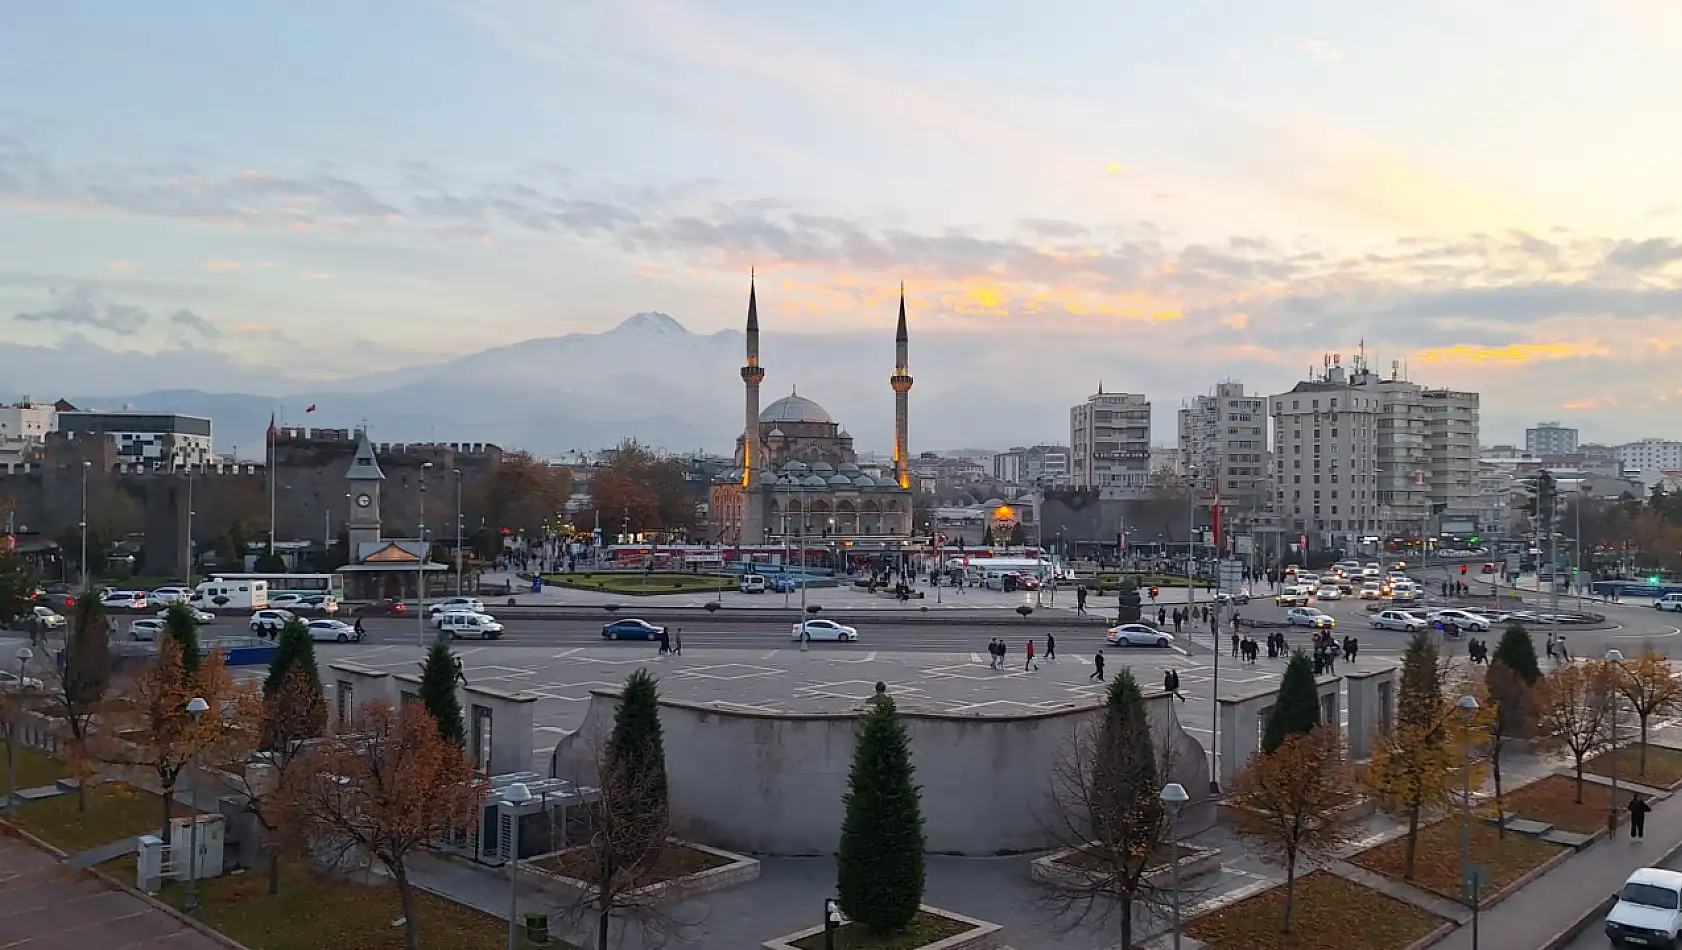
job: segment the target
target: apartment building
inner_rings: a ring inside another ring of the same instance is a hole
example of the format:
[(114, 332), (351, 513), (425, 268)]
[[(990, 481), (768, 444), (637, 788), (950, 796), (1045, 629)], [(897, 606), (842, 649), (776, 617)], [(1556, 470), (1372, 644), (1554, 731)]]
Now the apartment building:
[(1101, 391), (1070, 409), (1070, 480), (1073, 487), (1097, 490), (1101, 498), (1132, 499), (1143, 497), (1149, 485), (1151, 454), (1151, 402), (1141, 394), (1105, 393)]
[(1540, 422), (1536, 427), (1525, 429), (1525, 451), (1532, 456), (1552, 455), (1568, 455), (1576, 452), (1579, 442), (1579, 429), (1566, 427), (1555, 421)]
[(992, 472), (995, 479), (1010, 484), (1031, 487), (1060, 487), (1067, 484), (1069, 475), (1069, 447), (1042, 444), (1033, 446), (1017, 446), (991, 457)]
[(1480, 398), (1479, 393), (1442, 389), (1428, 389), (1421, 394), (1427, 423), (1427, 445), (1429, 461), (1429, 498), (1440, 531), (1453, 531), (1455, 526), (1471, 526), (1466, 531), (1475, 532), (1478, 528), (1482, 507), (1479, 477)]
[(1274, 500), (1278, 523), (1286, 535), (1306, 535), (1314, 547), (1343, 547), (1360, 537), (1378, 532), (1380, 515), (1378, 468), (1376, 459), (1381, 403), (1380, 395), (1368, 387), (1353, 386), (1342, 366), (1332, 366), (1318, 379), (1298, 383), (1291, 391), (1268, 398), (1272, 428)]
[(1202, 497), (1214, 497), (1217, 480), (1224, 507), (1239, 512), (1254, 512), (1266, 506), (1266, 402), (1260, 395), (1246, 395), (1241, 382), (1218, 383), (1211, 394), (1189, 398), (1178, 412), (1179, 471)]
[(1431, 515), (1429, 426), (1422, 386), (1401, 379), (1395, 371), (1388, 377), (1373, 373), (1359, 357), (1348, 377), (1351, 385), (1376, 398), (1378, 416), (1375, 427), (1374, 456), (1378, 510), (1376, 531), (1390, 535), (1415, 536), (1428, 531), (1428, 522)]
[(1682, 469), (1682, 442), (1652, 438), (1648, 438), (1616, 447), (1616, 456), (1625, 469), (1643, 472), (1656, 471), (1671, 471)]
[(73, 410), (58, 412), (58, 430), (67, 438), (107, 437), (116, 443), (119, 456), (125, 462), (165, 465), (202, 465), (214, 462), (212, 423), (210, 418), (173, 413), (158, 413), (134, 411)]

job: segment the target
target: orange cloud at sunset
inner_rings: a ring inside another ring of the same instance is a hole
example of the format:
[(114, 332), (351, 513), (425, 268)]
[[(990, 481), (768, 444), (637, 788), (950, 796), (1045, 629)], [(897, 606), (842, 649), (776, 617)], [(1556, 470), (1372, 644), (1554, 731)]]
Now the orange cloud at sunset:
[(1515, 343), (1499, 347), (1488, 347), (1462, 344), (1419, 351), (1418, 358), (1427, 362), (1440, 363), (1459, 363), (1498, 364), (1602, 357), (1611, 355), (1611, 350), (1592, 341), (1578, 341), (1563, 343)]

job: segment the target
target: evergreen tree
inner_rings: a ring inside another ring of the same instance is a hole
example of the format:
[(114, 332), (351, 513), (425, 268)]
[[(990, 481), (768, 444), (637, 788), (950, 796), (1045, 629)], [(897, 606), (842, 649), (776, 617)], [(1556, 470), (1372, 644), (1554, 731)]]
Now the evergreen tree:
[(193, 616), (193, 609), (186, 602), (176, 601), (170, 603), (165, 613), (164, 626), (161, 636), (173, 639), (181, 650), (183, 666), (190, 680), (197, 675), (202, 657), (198, 635), (198, 625)]
[(1159, 842), (1163, 814), (1152, 737), (1141, 689), (1129, 667), (1122, 667), (1108, 688), (1106, 707), (1099, 731), (1092, 778), (1090, 817), (1094, 825), (1094, 840), (1112, 847), (1122, 842), (1132, 850), (1148, 852)]
[(465, 745), (465, 727), (462, 709), (455, 689), (456, 681), (455, 657), (448, 643), (442, 640), (435, 640), (429, 648), (424, 660), (420, 688), (420, 700), (438, 725), (441, 735), (459, 746)]
[(919, 788), (914, 783), (908, 736), (891, 701), (874, 704), (863, 718), (843, 801), (845, 812), (837, 858), (837, 890), (842, 912), (874, 934), (888, 934), (904, 929), (914, 919), (922, 899), (925, 882), (924, 850), (925, 842)]
[(1280, 688), (1264, 729), (1262, 748), (1265, 753), (1273, 753), (1291, 735), (1308, 733), (1321, 724), (1321, 706), (1311, 660), (1306, 652), (1300, 648), (1292, 651), (1282, 678)]
[(1439, 717), (1443, 693), (1442, 673), (1437, 646), (1429, 632), (1420, 631), (1411, 638), (1404, 652), (1398, 701), (1398, 718), (1425, 728), (1431, 727)]
[(1515, 622), (1507, 626), (1491, 658), (1491, 664), (1500, 663), (1510, 669), (1528, 685), (1534, 687), (1540, 680), (1542, 676), (1532, 636), (1523, 625)]
[(664, 822), (668, 812), (668, 789), (663, 746), (663, 734), (659, 716), (657, 681), (646, 669), (638, 669), (629, 677), (615, 716), (615, 723), (609, 739), (607, 760), (612, 768), (619, 770), (626, 780), (626, 786), (643, 801), (636, 811), (649, 816), (650, 822)]
[(981, 542), (982, 546), (991, 546), (995, 543), (994, 538), (994, 531), (990, 525), (985, 528)]
[[(325, 700), (312, 640), (304, 621), (294, 618), (284, 625), (277, 640), (276, 650), (263, 686), (267, 718), (265, 743), (271, 748), (284, 743), (324, 735), (327, 715)], [(294, 672), (303, 678), (305, 689), (286, 690), (285, 686)], [(288, 708), (276, 708), (277, 703), (286, 703)]]
[(21, 556), (9, 550), (0, 549), (0, 628), (9, 627), (19, 618), (30, 612), (34, 582), (30, 575), (27, 564)]

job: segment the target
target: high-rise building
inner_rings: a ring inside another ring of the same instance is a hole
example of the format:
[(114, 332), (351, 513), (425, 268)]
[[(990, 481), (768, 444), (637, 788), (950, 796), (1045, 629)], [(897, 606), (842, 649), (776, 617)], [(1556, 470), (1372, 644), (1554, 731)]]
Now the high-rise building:
[(1672, 471), (1682, 469), (1682, 442), (1651, 438), (1648, 438), (1618, 446), (1616, 450), (1617, 457), (1625, 469), (1643, 472), (1658, 471)]
[(1307, 536), (1312, 547), (1344, 547), (1361, 536), (1378, 531), (1380, 514), (1378, 468), (1376, 459), (1381, 397), (1370, 388), (1352, 386), (1342, 366), (1330, 366), (1320, 378), (1299, 383), (1290, 391), (1268, 398), (1273, 432), (1273, 486), (1278, 525), (1286, 536)]
[(1565, 427), (1556, 421), (1539, 422), (1536, 427), (1525, 429), (1525, 448), (1527, 453), (1534, 456), (1551, 455), (1563, 455), (1576, 453), (1579, 442), (1579, 430), (1575, 428)]
[(1377, 478), (1378, 532), (1392, 535), (1417, 536), (1429, 530), (1428, 523), (1431, 514), (1429, 428), (1422, 386), (1399, 378), (1397, 371), (1387, 377), (1374, 373), (1366, 366), (1364, 358), (1358, 358), (1349, 377), (1351, 384), (1378, 397), (1378, 415), (1374, 447)]
[(1178, 412), (1178, 449), (1180, 473), (1201, 497), (1214, 497), (1217, 487), (1225, 509), (1252, 513), (1265, 505), (1266, 404), (1262, 396), (1246, 396), (1242, 382), (1224, 382), (1217, 384), (1212, 393), (1191, 398)]
[(1102, 498), (1135, 499), (1143, 496), (1149, 484), (1151, 451), (1151, 403), (1146, 396), (1138, 394), (1104, 393), (1101, 388), (1098, 393), (1070, 409), (1070, 476), (1073, 487), (1095, 489)]
[(1482, 506), (1479, 478), (1480, 397), (1478, 393), (1440, 389), (1427, 389), (1422, 394), (1428, 426), (1427, 441), (1430, 464), (1429, 497), (1439, 530), (1454, 533), (1474, 533), (1479, 530)]

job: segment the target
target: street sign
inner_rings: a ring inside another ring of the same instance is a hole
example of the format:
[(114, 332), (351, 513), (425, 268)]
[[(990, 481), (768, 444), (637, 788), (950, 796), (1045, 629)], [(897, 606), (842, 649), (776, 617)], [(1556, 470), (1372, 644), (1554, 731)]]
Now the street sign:
[(1219, 562), (1219, 581), (1220, 587), (1223, 591), (1236, 592), (1242, 584), (1244, 566), (1242, 561), (1231, 559), (1224, 559)]

